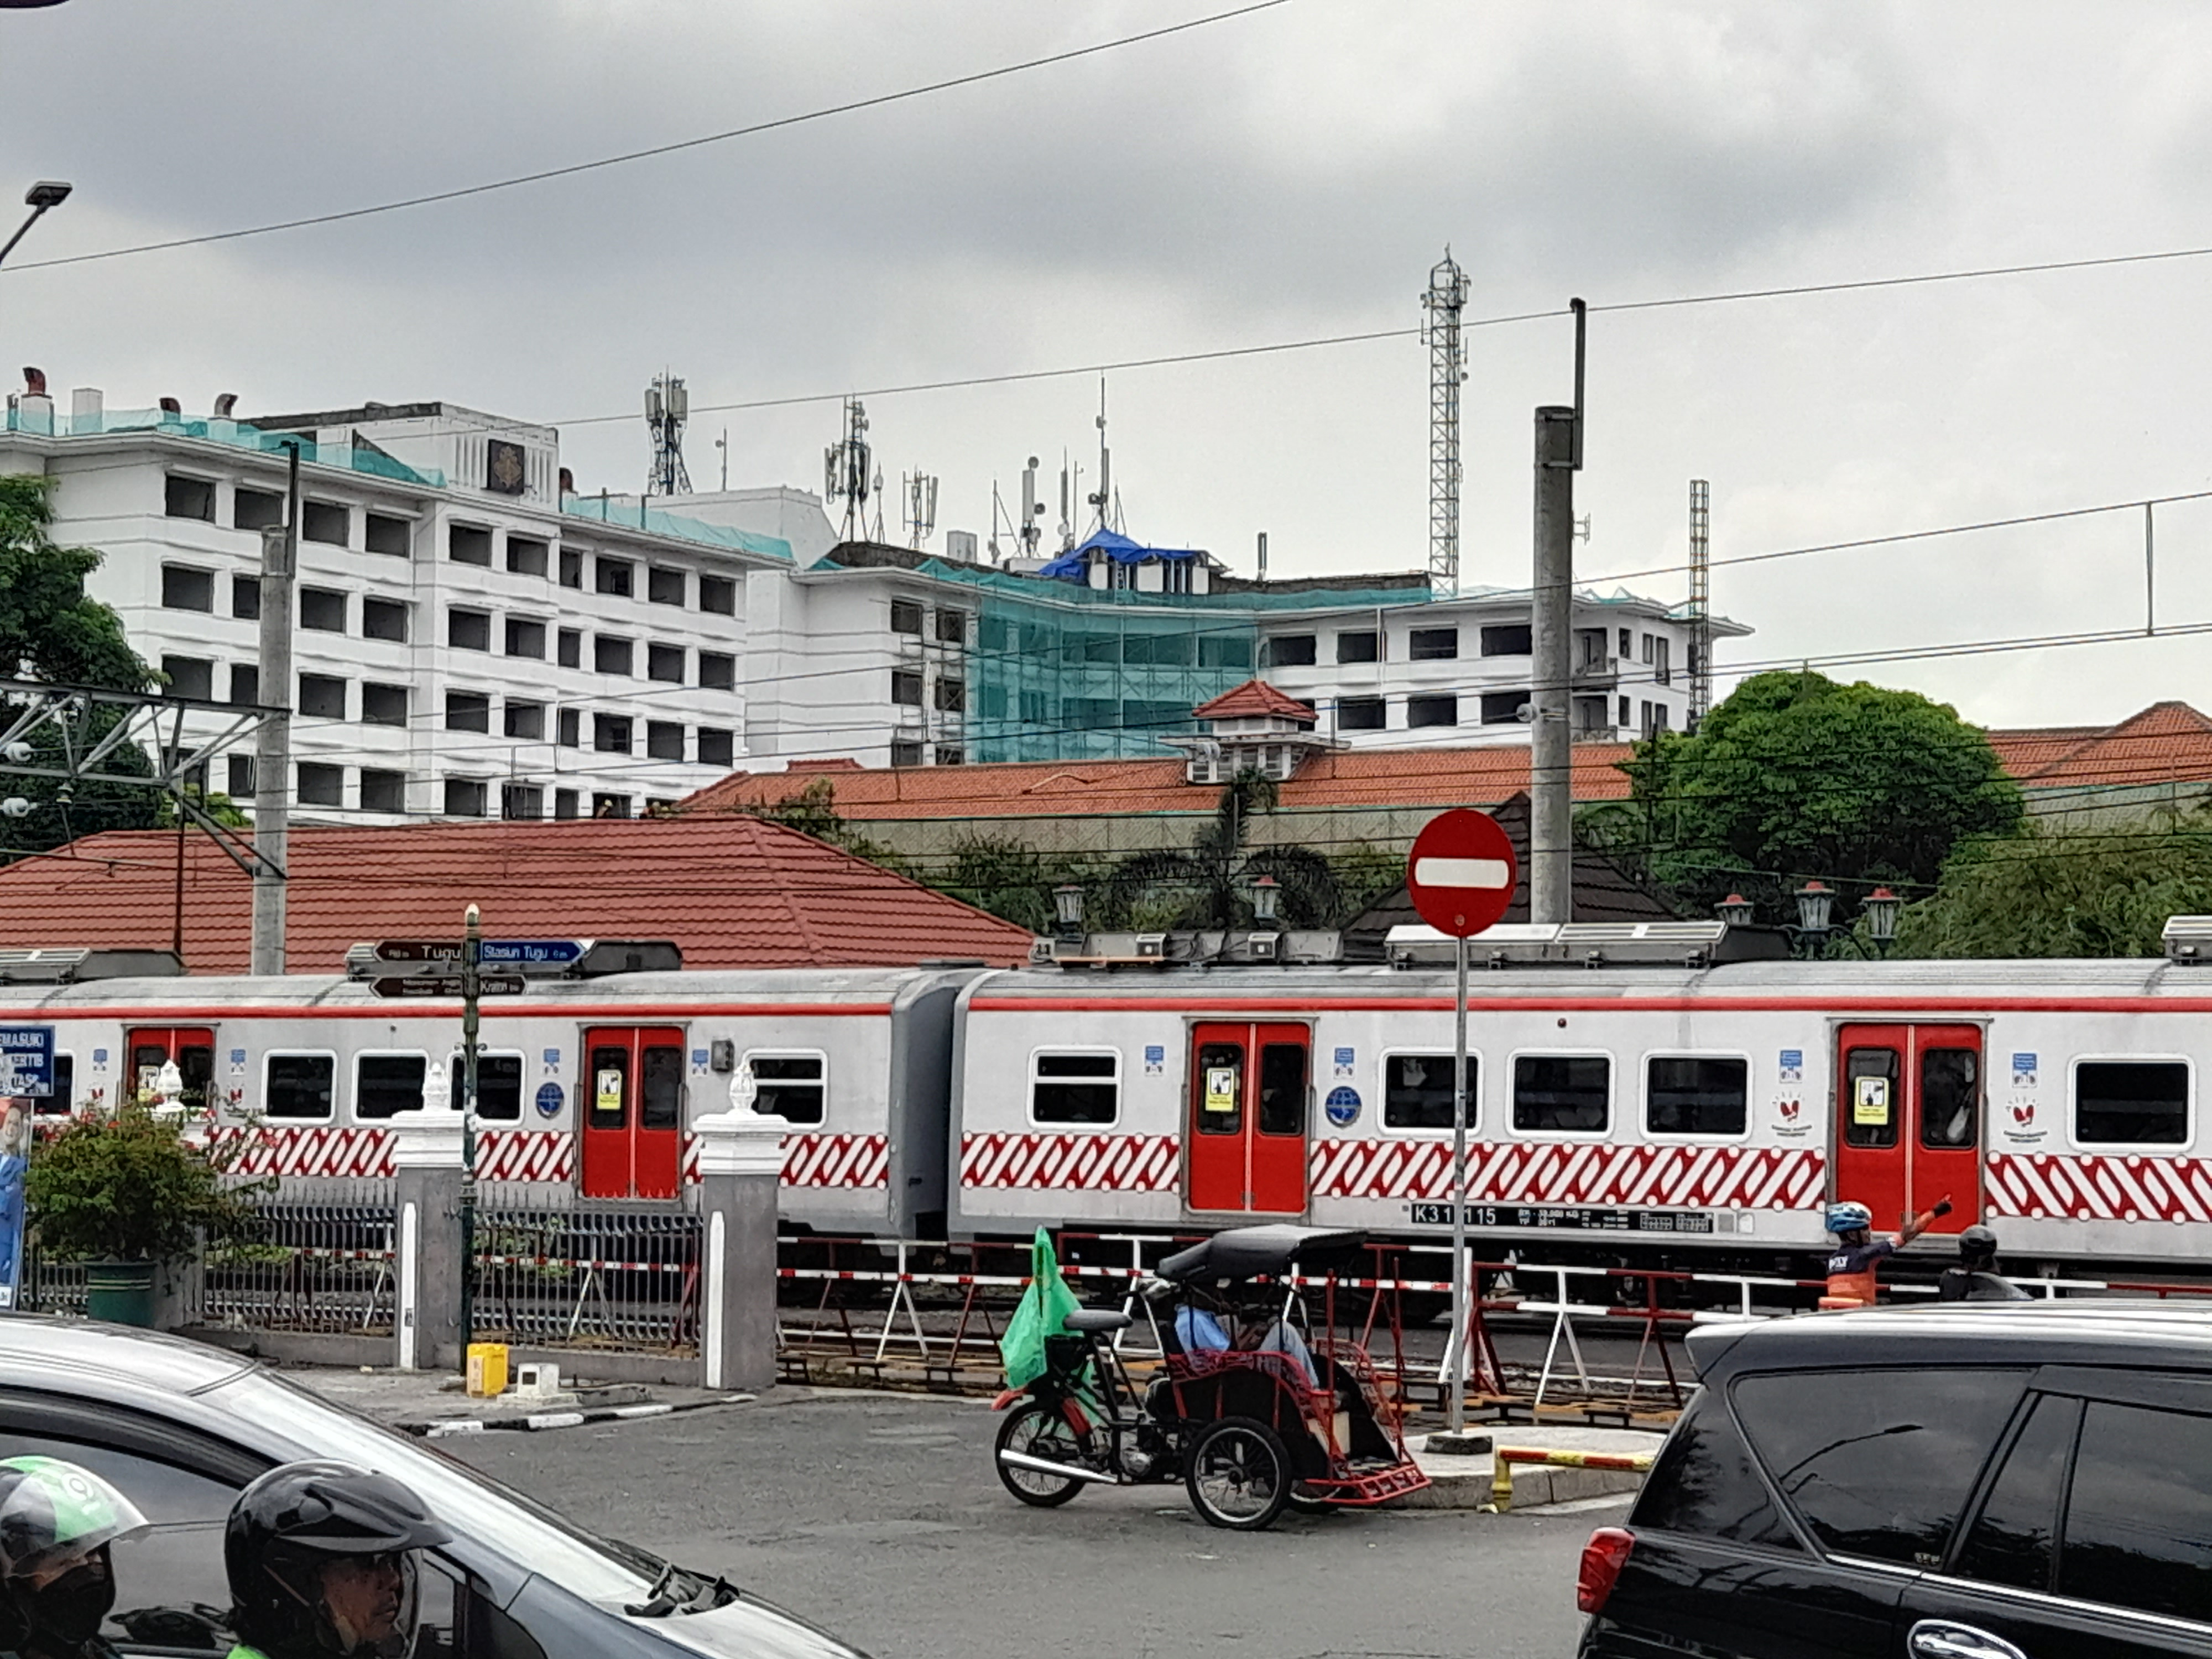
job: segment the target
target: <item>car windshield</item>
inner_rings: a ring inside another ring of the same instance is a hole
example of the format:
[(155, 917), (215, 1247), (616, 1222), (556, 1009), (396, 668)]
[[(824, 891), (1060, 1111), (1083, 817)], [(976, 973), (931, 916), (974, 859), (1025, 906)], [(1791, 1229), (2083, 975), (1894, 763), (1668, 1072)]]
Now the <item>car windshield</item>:
[(211, 1392), (246, 1421), (268, 1428), (317, 1455), (332, 1456), (392, 1476), (412, 1488), (437, 1516), (458, 1533), (486, 1544), (575, 1595), (594, 1601), (642, 1600), (664, 1564), (645, 1552), (591, 1534), (538, 1503), (427, 1446), (334, 1406), (283, 1377), (257, 1369), (225, 1382)]

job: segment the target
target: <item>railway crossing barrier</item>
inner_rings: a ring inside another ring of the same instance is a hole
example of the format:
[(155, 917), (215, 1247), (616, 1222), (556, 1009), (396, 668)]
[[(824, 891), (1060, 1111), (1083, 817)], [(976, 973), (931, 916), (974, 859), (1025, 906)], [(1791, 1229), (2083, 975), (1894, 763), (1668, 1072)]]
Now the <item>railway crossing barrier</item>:
[(1493, 1451), (1493, 1474), (1491, 1509), (1503, 1514), (1511, 1510), (1514, 1496), (1514, 1468), (1540, 1466), (1559, 1468), (1632, 1473), (1640, 1478), (1650, 1470), (1655, 1455), (1650, 1452), (1627, 1453), (1499, 1447)]

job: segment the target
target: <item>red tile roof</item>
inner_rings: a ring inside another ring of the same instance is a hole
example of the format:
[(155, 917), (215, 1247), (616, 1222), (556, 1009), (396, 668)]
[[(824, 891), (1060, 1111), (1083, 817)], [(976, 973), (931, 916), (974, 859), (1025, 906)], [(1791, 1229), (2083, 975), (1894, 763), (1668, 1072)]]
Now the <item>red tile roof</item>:
[(1194, 709), (1194, 717), (1204, 720), (1273, 716), (1286, 717), (1309, 726), (1316, 724), (1318, 717), (1314, 708), (1255, 677)]
[[(381, 937), (457, 936), (465, 905), (477, 902), (492, 936), (672, 939), (690, 969), (902, 965), (939, 957), (978, 957), (1001, 966), (1026, 960), (1031, 936), (1025, 931), (782, 825), (757, 819), (697, 817), (684, 819), (429, 825), (399, 828), (300, 827), (292, 830), (287, 963), (293, 972), (341, 971), (349, 945)], [(0, 947), (168, 947), (173, 937), (178, 836), (160, 831), (106, 833), (81, 839), (64, 853), (0, 867)], [(250, 883), (204, 835), (185, 838), (184, 956), (193, 972), (244, 972), (249, 965)]]
[(2212, 720), (2185, 702), (2164, 700), (2107, 727), (2031, 729), (2017, 732), (1993, 732), (1989, 735), (2009, 772), (2030, 789), (2154, 785), (2212, 779)]

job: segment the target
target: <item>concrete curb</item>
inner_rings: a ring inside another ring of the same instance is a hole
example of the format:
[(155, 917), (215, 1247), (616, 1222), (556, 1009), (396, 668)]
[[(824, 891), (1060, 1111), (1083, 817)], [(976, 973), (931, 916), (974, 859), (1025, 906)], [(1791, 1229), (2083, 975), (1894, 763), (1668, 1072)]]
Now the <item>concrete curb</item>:
[[(1487, 1449), (1471, 1455), (1447, 1455), (1426, 1452), (1428, 1436), (1414, 1437), (1410, 1446), (1431, 1485), (1402, 1500), (1407, 1509), (1494, 1512), (1495, 1458)], [(1636, 1493), (1642, 1487), (1644, 1474), (1631, 1470), (1553, 1466), (1516, 1462), (1511, 1512)], [(1541, 1437), (1563, 1449), (1601, 1452), (1653, 1450), (1662, 1437), (1633, 1431), (1553, 1428)]]
[(493, 1431), (544, 1431), (599, 1423), (653, 1417), (750, 1402), (758, 1396), (741, 1392), (704, 1401), (679, 1403), (649, 1403), (490, 1416), (399, 1421), (392, 1425), (404, 1432), (428, 1439)]

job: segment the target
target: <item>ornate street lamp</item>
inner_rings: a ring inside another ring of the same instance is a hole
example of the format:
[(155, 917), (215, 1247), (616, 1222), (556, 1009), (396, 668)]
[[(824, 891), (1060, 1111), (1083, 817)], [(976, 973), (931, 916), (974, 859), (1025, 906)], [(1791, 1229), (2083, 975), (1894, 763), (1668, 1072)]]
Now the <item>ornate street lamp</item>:
[(1902, 900), (1887, 887), (1882, 886), (1875, 889), (1865, 900), (1863, 908), (1868, 920), (1869, 935), (1885, 955), (1894, 941)]
[(1732, 891), (1716, 906), (1716, 915), (1724, 926), (1731, 927), (1748, 927), (1753, 923), (1754, 904), (1739, 893)]
[(1053, 895), (1060, 936), (1067, 939), (1080, 939), (1083, 935), (1084, 911), (1083, 889), (1076, 884), (1069, 883), (1054, 888)]
[(1280, 890), (1280, 884), (1272, 876), (1261, 874), (1250, 883), (1251, 899), (1255, 921), (1264, 927), (1271, 927), (1278, 920)]

